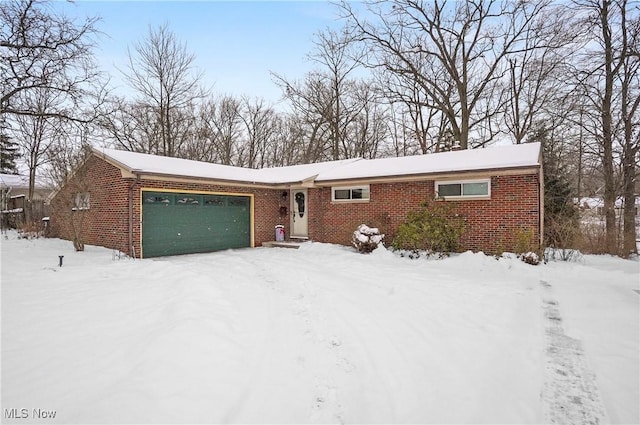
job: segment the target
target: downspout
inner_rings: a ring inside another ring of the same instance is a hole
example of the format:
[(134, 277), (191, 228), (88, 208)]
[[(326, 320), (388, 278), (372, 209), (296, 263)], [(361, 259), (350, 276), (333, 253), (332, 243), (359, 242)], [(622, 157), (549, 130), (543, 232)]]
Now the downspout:
[(539, 179), (539, 197), (538, 201), (539, 207), (539, 245), (542, 253), (544, 254), (544, 233), (545, 229), (544, 225), (545, 207), (545, 196), (544, 173), (543, 162), (542, 158), (542, 154), (540, 154)]
[(135, 181), (129, 186), (128, 193), (128, 244), (129, 256), (135, 259), (136, 257), (135, 248), (133, 244), (133, 192), (134, 188), (140, 181), (140, 176), (135, 170), (133, 173), (136, 177)]

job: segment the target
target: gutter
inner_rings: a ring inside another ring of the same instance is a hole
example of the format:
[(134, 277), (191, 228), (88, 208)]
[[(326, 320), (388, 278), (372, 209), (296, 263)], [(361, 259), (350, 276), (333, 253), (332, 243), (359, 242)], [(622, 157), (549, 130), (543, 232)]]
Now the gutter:
[(139, 178), (144, 178), (145, 180), (166, 181), (174, 181), (203, 184), (217, 184), (223, 186), (230, 186), (267, 189), (276, 189), (287, 188), (293, 185), (304, 185), (307, 180), (302, 181), (282, 182), (263, 182), (252, 180), (234, 180), (211, 177), (197, 177), (181, 175), (160, 173), (148, 172), (133, 169), (130, 173)]
[(539, 215), (539, 246), (543, 254), (544, 252), (544, 233), (545, 229), (544, 225), (545, 199), (545, 194), (544, 173), (543, 162), (542, 147), (539, 154), (539, 161), (540, 165), (539, 170), (539, 191), (538, 195)]

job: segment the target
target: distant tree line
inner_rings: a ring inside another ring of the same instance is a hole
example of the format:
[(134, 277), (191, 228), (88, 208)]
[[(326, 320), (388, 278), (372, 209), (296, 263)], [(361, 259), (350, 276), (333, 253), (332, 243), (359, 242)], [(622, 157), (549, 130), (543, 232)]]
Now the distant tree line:
[[(585, 195), (603, 195), (606, 252), (626, 255), (635, 251), (635, 203), (640, 145), (640, 4), (633, 0), (515, 1), (441, 1), (397, 0), (336, 3), (336, 14), (343, 19), (343, 28), (318, 31), (309, 57), (314, 67), (296, 80), (274, 70), (272, 80), (281, 88), (283, 102), (278, 106), (256, 97), (223, 95), (203, 86), (203, 75), (195, 70), (195, 56), (167, 25), (149, 29), (147, 36), (130, 47), (128, 61), (120, 67), (132, 95), (122, 98), (111, 94), (109, 79), (95, 67), (94, 48), (98, 42), (98, 18), (71, 20), (55, 12), (45, 0), (9, 0), (0, 10), (2, 61), (2, 143), (17, 142), (23, 161), (33, 176), (45, 169), (60, 181), (91, 145), (105, 145), (127, 150), (255, 168), (289, 165), (355, 157), (370, 158), (434, 153), (448, 150), (480, 148), (495, 143), (523, 143), (541, 141), (552, 164), (553, 185), (566, 200)], [(620, 196), (624, 201), (624, 212), (618, 221), (613, 204)]]

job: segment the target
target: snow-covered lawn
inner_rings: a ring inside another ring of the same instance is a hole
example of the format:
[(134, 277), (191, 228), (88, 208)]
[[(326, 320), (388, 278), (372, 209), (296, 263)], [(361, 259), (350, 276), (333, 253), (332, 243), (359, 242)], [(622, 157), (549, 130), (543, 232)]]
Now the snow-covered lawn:
[[(551, 263), (534, 267), (513, 259), (497, 259), (479, 254), (466, 253), (443, 260), (410, 260), (379, 249), (368, 255), (356, 254), (352, 248), (306, 242), (299, 250), (258, 248), (139, 261), (114, 259), (111, 250), (93, 247), (76, 254), (69, 242), (54, 239), (18, 240), (13, 232), (2, 242), (2, 423), (545, 423), (639, 423), (639, 318), (640, 262), (586, 255), (580, 263)], [(58, 267), (58, 255), (64, 255), (64, 266)]]

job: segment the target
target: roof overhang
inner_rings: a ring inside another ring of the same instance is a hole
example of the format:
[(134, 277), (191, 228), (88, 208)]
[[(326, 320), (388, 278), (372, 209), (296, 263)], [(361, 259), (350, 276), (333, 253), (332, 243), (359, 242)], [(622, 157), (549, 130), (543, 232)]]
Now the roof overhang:
[(155, 181), (167, 181), (180, 183), (212, 184), (221, 186), (269, 189), (288, 189), (292, 187), (302, 187), (306, 188), (370, 184), (397, 183), (420, 181), (441, 180), (467, 178), (484, 178), (492, 176), (523, 175), (539, 173), (540, 166), (528, 167), (506, 168), (482, 170), (466, 170), (443, 173), (425, 173), (397, 176), (379, 176), (367, 178), (357, 178), (315, 181), (316, 176), (300, 181), (294, 181), (272, 184), (261, 182), (218, 179), (220, 178), (189, 177), (177, 175), (152, 173), (139, 171), (128, 172), (122, 169), (122, 178), (128, 178)]
[(315, 181), (315, 186), (322, 187), (341, 185), (368, 184), (387, 183), (399, 183), (419, 181), (442, 180), (468, 178), (484, 178), (492, 176), (525, 175), (538, 174), (540, 169), (539, 165), (535, 166), (518, 167), (502, 168), (495, 168), (483, 170), (459, 170), (448, 172), (426, 173), (421, 173), (398, 176), (379, 176), (364, 178), (336, 179)]
[(214, 185), (240, 187), (254, 188), (273, 189), (288, 188), (292, 185), (303, 185), (305, 182), (281, 183), (277, 183), (271, 184), (246, 180), (230, 180), (217, 178), (195, 177), (159, 173), (153, 173), (141, 171), (137, 172), (125, 172), (123, 169), (122, 176), (124, 178), (139, 178), (144, 180), (159, 181), (167, 181), (181, 183), (212, 184)]

